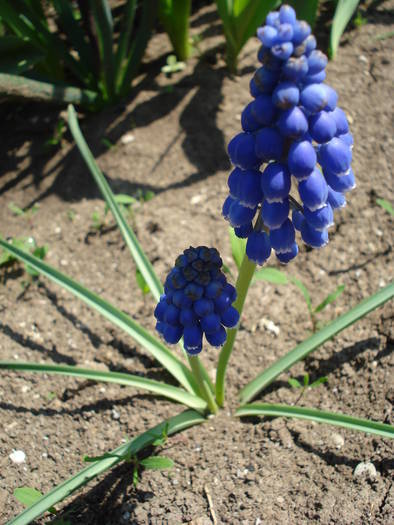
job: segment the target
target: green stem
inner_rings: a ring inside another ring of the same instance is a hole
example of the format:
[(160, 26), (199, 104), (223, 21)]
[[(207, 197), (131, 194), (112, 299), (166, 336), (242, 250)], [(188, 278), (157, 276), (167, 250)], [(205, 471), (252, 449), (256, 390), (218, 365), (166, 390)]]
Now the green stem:
[(209, 409), (212, 414), (216, 414), (218, 411), (218, 407), (216, 403), (211, 389), (203, 373), (203, 366), (199, 360), (198, 356), (192, 356), (188, 355), (188, 360), (192, 370), (194, 376), (200, 388), (200, 392), (204, 399), (207, 403)]
[[(239, 325), (236, 327), (228, 330), (227, 335), (227, 340), (220, 353), (216, 377), (216, 400), (219, 406), (223, 406), (225, 395), (225, 378), (227, 365), (231, 354), (238, 330)], [(250, 261), (245, 253), (240, 269), (236, 285), (237, 294), (237, 298), (233, 305), (238, 311), (241, 316), (248, 289), (253, 277), (255, 271), (256, 265)]]

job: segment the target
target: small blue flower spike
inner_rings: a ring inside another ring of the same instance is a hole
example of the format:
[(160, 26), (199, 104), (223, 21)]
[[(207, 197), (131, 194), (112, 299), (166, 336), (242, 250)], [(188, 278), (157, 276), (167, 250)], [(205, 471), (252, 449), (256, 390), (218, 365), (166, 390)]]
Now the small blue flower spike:
[[(220, 347), (225, 343), (227, 335), (225, 326), (229, 328), (236, 326), (239, 320), (239, 313), (232, 305), (236, 298), (236, 290), (227, 280), (221, 269), (223, 263), (218, 251), (214, 248), (201, 246), (187, 248), (175, 261), (175, 265), (166, 278), (164, 289), (165, 293), (161, 297), (155, 309), (154, 315), (157, 321), (156, 329), (168, 344), (176, 344), (183, 336), (185, 350), (191, 355), (198, 355), (202, 349), (204, 334), (207, 341), (213, 346)], [(250, 222), (246, 227), (245, 232), (251, 227)]]
[[(290, 6), (283, 4), (279, 11), (268, 13), (265, 26), (258, 29), (257, 35), (262, 44), (257, 57), (261, 65), (250, 80), (250, 90), (253, 100), (246, 105), (241, 117), (242, 131), (231, 140), (228, 146), (228, 153), (235, 168), (228, 178), (229, 194), (223, 206), (223, 215), (233, 228), (238, 237), (247, 239), (246, 252), (250, 260), (263, 265), (273, 250), (281, 263), (286, 264), (298, 255), (297, 235), (310, 247), (319, 248), (328, 243), (328, 228), (334, 224), (334, 212), (346, 205), (345, 193), (355, 188), (355, 178), (351, 167), (353, 139), (345, 113), (337, 106), (338, 96), (335, 90), (325, 83), (327, 58), (322, 52), (316, 49), (316, 41), (307, 22), (297, 20), (295, 10)], [(215, 336), (207, 335), (212, 341), (221, 340), (219, 332)], [(223, 326), (231, 316), (229, 312), (222, 321)], [(164, 329), (159, 322), (159, 331)], [(210, 322), (215, 326), (213, 317)]]

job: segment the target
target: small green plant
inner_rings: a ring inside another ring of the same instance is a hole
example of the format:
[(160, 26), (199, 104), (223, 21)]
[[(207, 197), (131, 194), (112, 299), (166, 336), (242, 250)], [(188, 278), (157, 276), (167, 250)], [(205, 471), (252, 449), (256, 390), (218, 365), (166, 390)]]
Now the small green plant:
[(115, 147), (115, 144), (114, 144), (108, 139), (104, 137), (104, 138), (101, 139), (101, 143), (105, 146), (106, 146), (108, 150), (110, 150)]
[(385, 210), (391, 215), (394, 216), (394, 210), (392, 205), (391, 204), (391, 203), (384, 199), (378, 198), (377, 200), (376, 198), (376, 203)]
[(66, 125), (65, 121), (61, 118), (62, 119), (59, 119), (55, 127), (52, 137), (47, 140), (44, 144), (47, 149), (52, 147), (56, 147), (60, 145), (61, 145), (62, 140), (67, 128)]
[(323, 376), (310, 383), (310, 377), (308, 373), (306, 373), (303, 378), (302, 384), (298, 379), (294, 378), (288, 378), (288, 382), (291, 387), (295, 389), (301, 389), (300, 394), (296, 400), (292, 405), (297, 405), (305, 393), (308, 388), (315, 388), (322, 384), (327, 382), (328, 378), (325, 376)]
[[(48, 250), (48, 246), (38, 246), (34, 238), (32, 237), (20, 237), (9, 240), (9, 242), (12, 246), (16, 247), (24, 252), (30, 253), (34, 256), (41, 260), (44, 260)], [(20, 265), (19, 260), (11, 253), (8, 250), (4, 249), (0, 249), (0, 278), (4, 281), (9, 273)], [(23, 263), (22, 266), (26, 272), (30, 277), (30, 281), (26, 283), (23, 283), (24, 286), (33, 280), (38, 277), (39, 273), (33, 268), (30, 265)]]
[(186, 66), (185, 62), (181, 61), (178, 61), (176, 56), (174, 55), (169, 55), (166, 61), (166, 65), (161, 68), (162, 73), (166, 74), (166, 75), (170, 76), (175, 73), (183, 70)]
[[(27, 507), (31, 506), (44, 496), (43, 494), (35, 488), (29, 487), (20, 487), (15, 489), (13, 494), (16, 499), (23, 505)], [(48, 512), (55, 515), (57, 513), (56, 509), (52, 506), (47, 509)]]
[(28, 208), (21, 208), (12, 202), (11, 201), (8, 205), (9, 210), (11, 211), (14, 216), (21, 217), (25, 218), (31, 225), (32, 218), (38, 211), (40, 208), (40, 204), (36, 203), (32, 206)]
[[(137, 453), (133, 453), (131, 447), (124, 453), (119, 455), (111, 453), (107, 453), (103, 455), (95, 457), (86, 456), (82, 459), (86, 462), (92, 463), (104, 460), (102, 459), (116, 458), (132, 465), (132, 478), (134, 487), (136, 488), (140, 479), (140, 474), (142, 469), (151, 470), (165, 470), (173, 468), (174, 464), (173, 460), (164, 456), (153, 455), (140, 459)], [(168, 422), (166, 422), (163, 429), (161, 429), (160, 433), (150, 432), (154, 439), (151, 446), (161, 446), (166, 443), (168, 436)]]

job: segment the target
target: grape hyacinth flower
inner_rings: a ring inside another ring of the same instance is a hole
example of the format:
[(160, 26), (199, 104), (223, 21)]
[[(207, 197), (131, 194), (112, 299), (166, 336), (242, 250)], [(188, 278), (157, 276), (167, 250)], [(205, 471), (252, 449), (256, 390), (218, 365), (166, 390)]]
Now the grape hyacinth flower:
[(234, 168), (228, 179), (229, 195), (223, 204), (223, 213), (238, 237), (247, 238), (246, 252), (250, 260), (262, 265), (274, 250), (279, 261), (286, 264), (298, 254), (296, 230), (300, 232), (303, 243), (318, 249), (328, 243), (328, 229), (333, 223), (334, 210), (346, 205), (345, 193), (355, 187), (355, 179), (351, 167), (353, 140), (345, 113), (337, 105), (338, 96), (334, 89), (325, 83), (327, 57), (316, 49), (316, 41), (308, 24), (297, 20), (294, 8), (284, 4), (278, 12), (268, 13), (266, 25), (258, 29), (257, 35), (262, 44), (258, 52), (258, 59), (262, 64), (251, 79), (250, 90), (253, 100), (244, 109), (241, 117), (242, 131), (228, 143), (228, 153)]
[(200, 353), (202, 349), (203, 335), (212, 346), (219, 347), (225, 343), (227, 335), (225, 327), (235, 327), (239, 320), (239, 313), (232, 305), (236, 298), (236, 290), (227, 280), (221, 269), (223, 263), (218, 251), (214, 248), (200, 246), (196, 248), (192, 247), (187, 249), (176, 259), (174, 267), (167, 276), (164, 287), (164, 293), (160, 298), (154, 313), (157, 321), (156, 328), (168, 344), (176, 344), (183, 336), (185, 349), (191, 356)]

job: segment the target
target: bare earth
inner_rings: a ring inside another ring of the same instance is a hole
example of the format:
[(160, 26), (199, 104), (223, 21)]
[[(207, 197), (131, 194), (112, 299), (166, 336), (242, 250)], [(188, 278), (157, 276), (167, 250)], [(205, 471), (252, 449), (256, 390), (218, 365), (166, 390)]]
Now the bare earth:
[[(310, 334), (308, 311), (299, 290), (291, 286), (285, 288), (258, 281), (249, 294), (228, 378), (228, 405), (217, 418), (170, 438), (162, 453), (175, 460), (175, 468), (169, 472), (145, 471), (135, 491), (128, 465), (121, 465), (92, 483), (57, 507), (71, 524), (200, 524), (219, 523), (266, 524), (388, 524), (394, 521), (393, 446), (389, 440), (306, 422), (279, 420), (238, 420), (232, 416), (239, 388)], [(170, 48), (164, 34), (154, 36), (148, 51), (152, 63), (137, 80), (135, 94), (124, 104), (84, 118), (82, 128), (115, 193), (133, 193), (139, 188), (154, 190), (156, 196), (137, 210), (133, 219), (137, 235), (162, 279), (177, 256), (186, 246), (204, 244), (217, 247), (233, 271), (227, 227), (220, 214), (230, 167), (224, 146), (240, 128), (240, 111), (249, 100), (248, 83), (256, 62), (257, 40), (251, 40), (241, 54), (240, 77), (229, 79), (221, 56), (219, 23), (211, 8), (200, 11), (193, 19), (192, 34), (204, 32), (203, 49), (210, 49), (206, 60), (191, 59), (185, 71), (168, 80), (159, 71)], [(336, 60), (328, 64), (328, 81), (339, 93), (339, 104), (348, 113), (355, 139), (354, 160), (357, 188), (349, 197), (349, 205), (339, 214), (325, 250), (301, 253), (285, 271), (301, 279), (313, 293), (315, 305), (341, 283), (346, 291), (322, 315), (323, 322), (336, 317), (392, 280), (392, 217), (376, 204), (376, 197), (392, 199), (393, 38), (375, 39), (393, 30), (394, 2), (386, 1), (370, 13), (366, 26), (347, 32)], [(15, 103), (0, 105), (1, 121), (0, 233), (5, 236), (33, 235), (39, 245), (49, 244), (48, 261), (131, 314), (146, 327), (153, 328), (153, 299), (142, 297), (135, 281), (135, 266), (109, 216), (101, 236), (90, 227), (94, 210), (103, 215), (104, 205), (68, 132), (59, 147), (49, 154), (43, 147), (59, 117), (59, 110)], [(98, 384), (61, 377), (1, 372), (0, 379), (0, 523), (4, 523), (23, 510), (12, 494), (16, 487), (31, 486), (45, 492), (84, 467), (82, 455), (99, 455), (182, 410), (174, 404), (120, 386)], [(156, 379), (170, 380), (144, 350), (75, 298), (43, 278), (22, 294), (21, 282), (27, 276), (15, 269), (0, 286), (0, 359), (69, 364), (143, 374)], [(292, 404), (300, 393), (289, 386), (286, 379), (309, 373), (312, 379), (325, 375), (329, 382), (307, 392), (299, 404), (393, 423), (393, 308), (389, 303), (340, 334), (273, 384), (263, 400)], [(10, 201), (22, 207), (39, 202), (40, 209), (30, 216), (15, 217), (8, 208)], [(362, 461), (373, 462), (377, 476), (354, 477), (354, 468)], [(8, 457), (14, 448), (26, 451), (26, 464), (14, 465)], [(217, 352), (208, 347), (201, 357), (213, 374)], [(279, 328), (278, 336), (267, 329), (267, 319)], [(110, 150), (101, 142), (104, 136), (115, 145)], [(36, 523), (50, 523), (48, 516)]]

